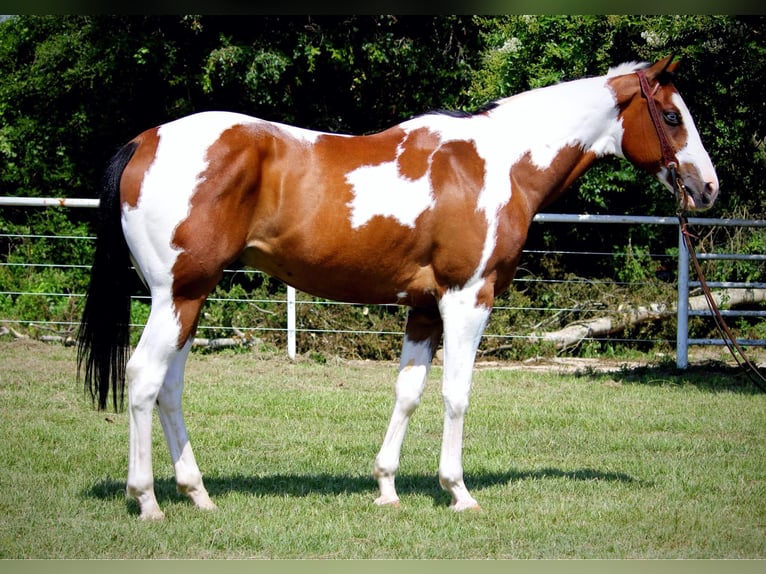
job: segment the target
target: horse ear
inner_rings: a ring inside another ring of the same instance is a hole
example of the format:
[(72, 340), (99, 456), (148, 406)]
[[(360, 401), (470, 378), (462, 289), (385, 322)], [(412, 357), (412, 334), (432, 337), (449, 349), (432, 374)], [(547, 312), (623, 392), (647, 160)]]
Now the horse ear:
[(663, 85), (672, 82), (681, 61), (673, 61), (676, 54), (670, 54), (670, 55), (658, 61), (646, 70), (646, 76), (649, 81), (656, 81)]

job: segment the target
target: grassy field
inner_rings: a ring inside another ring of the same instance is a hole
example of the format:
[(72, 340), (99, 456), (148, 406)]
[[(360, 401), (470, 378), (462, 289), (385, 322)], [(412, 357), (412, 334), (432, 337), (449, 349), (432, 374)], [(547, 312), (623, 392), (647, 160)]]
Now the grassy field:
[(127, 415), (93, 411), (74, 378), (74, 349), (28, 341), (2, 341), (0, 353), (0, 558), (766, 558), (766, 399), (732, 372), (695, 368), (681, 377), (664, 367), (564, 373), (490, 367), (477, 370), (467, 423), (464, 465), (467, 483), (483, 510), (454, 514), (436, 478), (441, 427), (440, 368), (436, 366), (405, 443), (399, 480), (401, 508), (376, 508), (371, 467), (391, 411), (395, 365), (380, 363), (317, 362), (304, 358), (291, 363), (280, 355), (266, 352), (192, 354), (184, 402), (190, 434), (209, 492), (220, 508), (214, 513), (199, 512), (175, 492), (169, 458), (155, 418), (155, 470), (158, 498), (167, 518), (161, 523), (139, 523), (136, 505), (124, 497), (127, 456)]

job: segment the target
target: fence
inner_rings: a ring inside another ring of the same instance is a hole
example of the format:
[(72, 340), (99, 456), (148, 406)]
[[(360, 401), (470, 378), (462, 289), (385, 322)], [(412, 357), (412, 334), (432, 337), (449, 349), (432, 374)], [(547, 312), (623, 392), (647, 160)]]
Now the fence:
[[(685, 245), (679, 233), (678, 278), (676, 312), (677, 316), (676, 351), (676, 362), (679, 369), (688, 367), (688, 345), (721, 345), (724, 341), (717, 339), (688, 338), (688, 317), (710, 315), (707, 310), (689, 310), (689, 290), (700, 284), (689, 279), (689, 263)], [(539, 214), (533, 219), (536, 224), (565, 223), (581, 225), (605, 224), (628, 225), (666, 225), (679, 226), (676, 217), (551, 214)], [(294, 289), (288, 286), (285, 299), (253, 300), (242, 300), (252, 304), (269, 303), (285, 304), (286, 324), (283, 328), (261, 328), (260, 330), (280, 330), (286, 333), (288, 356), (295, 358), (297, 333), (329, 332), (321, 329), (301, 328), (297, 326), (297, 305), (330, 305), (336, 303), (308, 298), (299, 300)], [(0, 197), (0, 207), (50, 207), (93, 208), (98, 206), (98, 200), (69, 198), (34, 198)], [(689, 223), (696, 228), (706, 226), (766, 227), (766, 221), (760, 220), (689, 218)], [(766, 254), (743, 254), (699, 253), (700, 260), (743, 260), (766, 261)], [(766, 282), (718, 282), (708, 284), (714, 288), (743, 289), (765, 289)], [(47, 297), (82, 297), (82, 293), (23, 293), (3, 290), (0, 285), (0, 296), (36, 295)], [(755, 317), (766, 317), (766, 312), (728, 310), (723, 313), (728, 316)], [(92, 240), (92, 237), (44, 236), (27, 235), (22, 237), (71, 240)], [(766, 339), (739, 339), (740, 345), (766, 346)], [(400, 331), (363, 331), (379, 335), (402, 335)], [(511, 339), (526, 336), (493, 334), (488, 337), (504, 337)], [(358, 330), (336, 330), (331, 332), (354, 334), (362, 332)], [(58, 266), (54, 263), (38, 263), (30, 262), (26, 265), (43, 266)], [(591, 255), (613, 256), (613, 253), (592, 253)], [(553, 312), (572, 311), (577, 309), (554, 309)], [(0, 233), (0, 237), (14, 237), (14, 235)], [(202, 322), (199, 329), (204, 332), (206, 325)], [(75, 327), (75, 323), (68, 323), (63, 326)], [(217, 299), (211, 298), (211, 303), (215, 303)], [(10, 265), (1, 261), (0, 265)], [(68, 266), (81, 268), (85, 266)]]

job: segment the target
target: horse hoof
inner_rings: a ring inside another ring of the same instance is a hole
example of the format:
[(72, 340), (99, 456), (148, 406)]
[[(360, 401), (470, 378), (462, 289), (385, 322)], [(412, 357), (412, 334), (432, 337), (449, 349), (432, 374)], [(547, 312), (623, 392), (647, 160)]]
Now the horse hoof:
[(217, 510), (217, 507), (213, 501), (209, 497), (206, 493), (199, 494), (189, 493), (189, 497), (197, 508), (204, 511), (213, 511)]
[(216, 504), (211, 501), (209, 501), (205, 504), (198, 504), (197, 507), (201, 510), (208, 512), (213, 512), (218, 510), (218, 508)]
[(400, 508), (400, 500), (398, 497), (392, 498), (387, 498), (381, 496), (374, 501), (377, 506), (386, 506), (396, 508)]
[(139, 520), (145, 522), (151, 522), (162, 521), (164, 518), (164, 513), (159, 510), (143, 512), (139, 515)]
[(454, 501), (450, 504), (450, 508), (455, 512), (462, 512), (467, 510), (474, 511), (480, 511), (481, 509), (480, 505), (474, 500), (470, 500), (466, 501), (462, 501), (460, 502)]

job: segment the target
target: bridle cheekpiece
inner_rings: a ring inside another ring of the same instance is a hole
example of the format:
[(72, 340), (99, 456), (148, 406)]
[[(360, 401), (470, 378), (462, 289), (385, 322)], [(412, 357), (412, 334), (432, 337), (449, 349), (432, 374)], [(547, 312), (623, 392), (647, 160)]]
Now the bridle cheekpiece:
[(654, 99), (654, 95), (660, 85), (659, 82), (652, 91), (647, 80), (644, 70), (638, 70), (634, 73), (638, 76), (642, 94), (646, 98), (648, 109), (660, 143), (663, 165), (669, 171), (671, 180), (674, 185), (674, 189), (680, 210), (684, 210), (685, 187), (682, 180), (678, 174), (678, 161), (674, 150), (670, 144), (666, 134)]

